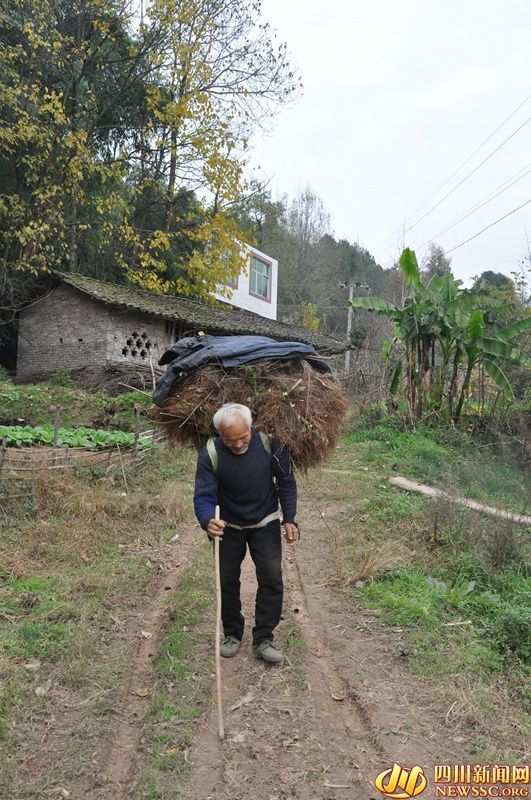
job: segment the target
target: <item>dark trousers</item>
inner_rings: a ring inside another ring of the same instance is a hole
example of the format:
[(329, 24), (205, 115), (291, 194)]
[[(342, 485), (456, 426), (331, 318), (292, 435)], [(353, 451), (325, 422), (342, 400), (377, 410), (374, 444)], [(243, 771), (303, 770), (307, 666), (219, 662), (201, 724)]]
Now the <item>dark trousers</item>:
[(281, 569), (281, 537), (280, 522), (276, 519), (264, 528), (239, 530), (227, 526), (220, 542), (220, 570), (222, 601), (222, 621), (225, 635), (232, 635), (241, 640), (244, 632), (244, 618), (241, 612), (240, 587), (241, 565), (248, 547), (255, 566), (258, 585), (255, 608), (255, 625), (253, 629), (253, 644), (257, 645), (264, 640), (273, 638), (273, 631), (280, 621), (283, 595), (283, 583)]

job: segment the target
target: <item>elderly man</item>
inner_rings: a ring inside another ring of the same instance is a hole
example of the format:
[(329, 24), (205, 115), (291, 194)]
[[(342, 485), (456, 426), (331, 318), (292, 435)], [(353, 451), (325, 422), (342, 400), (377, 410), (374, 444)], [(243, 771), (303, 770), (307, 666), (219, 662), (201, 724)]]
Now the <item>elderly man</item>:
[[(232, 657), (238, 652), (244, 632), (244, 618), (241, 612), (240, 587), (241, 565), (248, 547), (255, 566), (258, 585), (253, 633), (253, 650), (256, 657), (270, 663), (281, 664), (285, 659), (273, 643), (273, 632), (281, 617), (283, 588), (281, 568), (281, 525), (279, 509), (280, 504), (286, 541), (292, 543), (298, 539), (298, 527), (295, 522), (297, 490), (289, 453), (278, 441), (254, 430), (250, 409), (241, 404), (225, 404), (213, 416), (214, 426), (219, 435), (211, 440), (198, 456), (194, 500), (195, 513), (201, 526), (211, 537), (220, 536), (220, 569), (222, 600), (222, 619), (225, 637), (221, 647), (223, 657)], [(215, 506), (220, 505), (220, 521), (215, 519)]]

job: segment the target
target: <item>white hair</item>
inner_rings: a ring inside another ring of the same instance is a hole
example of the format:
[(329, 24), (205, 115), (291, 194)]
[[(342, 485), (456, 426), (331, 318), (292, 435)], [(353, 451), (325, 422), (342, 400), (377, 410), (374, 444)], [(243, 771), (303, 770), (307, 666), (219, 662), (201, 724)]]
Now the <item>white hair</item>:
[(236, 420), (242, 420), (250, 428), (252, 424), (252, 414), (249, 408), (244, 405), (236, 403), (226, 403), (217, 410), (213, 417), (213, 423), (216, 430), (219, 431), (222, 426), (229, 426)]

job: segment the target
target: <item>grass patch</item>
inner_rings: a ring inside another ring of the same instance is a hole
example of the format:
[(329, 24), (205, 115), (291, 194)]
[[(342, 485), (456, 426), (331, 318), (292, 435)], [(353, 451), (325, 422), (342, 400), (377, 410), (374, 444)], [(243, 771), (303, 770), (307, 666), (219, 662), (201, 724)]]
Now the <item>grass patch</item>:
[(25, 701), (27, 694), (27, 685), (29, 681), (28, 675), (23, 675), (23, 670), (19, 669), (16, 675), (9, 675), (5, 674), (0, 663), (0, 742), (8, 744), (12, 732), (11, 723), (12, 709), (21, 704)]
[(196, 723), (209, 701), (212, 663), (213, 600), (212, 587), (212, 552), (206, 544), (198, 550), (194, 560), (180, 582), (173, 601), (170, 621), (154, 664), (156, 680), (156, 690), (148, 716), (146, 730), (147, 762), (134, 800), (146, 800), (179, 797), (179, 782), (185, 782), (190, 770), (188, 755)]
[(0, 580), (0, 609), (4, 617), (11, 622), (0, 629), (0, 650), (8, 657), (28, 660), (33, 658), (55, 660), (68, 649), (80, 611), (68, 600), (58, 579), (40, 576), (33, 576), (26, 579), (6, 578)]
[(305, 666), (305, 662), (308, 652), (308, 647), (303, 635), (302, 631), (298, 623), (296, 615), (290, 609), (284, 609), (284, 615), (288, 622), (288, 627), (284, 634), (285, 638), (284, 652), (287, 657), (289, 669), (289, 676), (291, 681), (296, 689), (301, 691), (306, 689), (308, 680)]
[(467, 671), (472, 675), (485, 674), (510, 669), (524, 676), (531, 676), (531, 576), (524, 571), (507, 569), (499, 572), (489, 572), (481, 562), (471, 554), (464, 554), (460, 561), (451, 567), (434, 567), (430, 575), (418, 569), (404, 568), (370, 583), (361, 590), (361, 598), (369, 607), (381, 609), (386, 622), (409, 629), (418, 655), (420, 668), (440, 674)]
[[(17, 486), (27, 490), (27, 499), (0, 501), (0, 759), (5, 768), (0, 771), (0, 796), (40, 797), (50, 778), (50, 764), (54, 764), (54, 784), (71, 785), (82, 764), (91, 763), (95, 749), (109, 736), (120, 688), (131, 665), (131, 653), (138, 643), (130, 637), (129, 623), (141, 610), (164, 555), (160, 547), (192, 513), (190, 477), (194, 454), (157, 445), (147, 453), (142, 464), (126, 465), (111, 473), (102, 467), (44, 471), (30, 476)], [(10, 391), (28, 392), (25, 397), (44, 416), (60, 394), (65, 404), (76, 395), (79, 404), (72, 414), (74, 424), (91, 422), (90, 414), (102, 411), (98, 398), (71, 385), (23, 387), (10, 384)], [(171, 640), (159, 669), (169, 673), (160, 683), (167, 695), (153, 711), (154, 726), (161, 735), (162, 761), (172, 762), (173, 732), (164, 730), (164, 715), (175, 722), (175, 700), (182, 695), (181, 680), (189, 687), (195, 687), (194, 677), (169, 677), (177, 643)], [(58, 725), (65, 708), (80, 709), (75, 735), (52, 740), (47, 730), (55, 713)], [(183, 719), (191, 726), (200, 709), (201, 691), (197, 702), (182, 709)], [(33, 760), (31, 774), (20, 767), (30, 755)], [(131, 408), (137, 393), (129, 393), (124, 402)], [(183, 769), (187, 768), (183, 750), (180, 757)], [(0, 396), (7, 383), (1, 382)], [(81, 404), (86, 411), (78, 415)], [(46, 751), (53, 744), (53, 754)]]
[(425, 507), (426, 501), (422, 496), (403, 492), (399, 492), (389, 484), (385, 483), (383, 484), (378, 484), (374, 493), (370, 500), (371, 514), (372, 518), (380, 523), (397, 523), (403, 520), (407, 520), (420, 514)]
[(371, 428), (360, 428), (353, 431), (346, 437), (346, 443), (362, 462), (387, 473), (397, 472), (408, 477), (467, 496), (492, 505), (498, 505), (520, 513), (531, 512), (531, 475), (514, 464), (505, 462), (488, 446), (466, 433), (455, 430), (420, 427), (415, 431), (401, 431), (391, 421)]

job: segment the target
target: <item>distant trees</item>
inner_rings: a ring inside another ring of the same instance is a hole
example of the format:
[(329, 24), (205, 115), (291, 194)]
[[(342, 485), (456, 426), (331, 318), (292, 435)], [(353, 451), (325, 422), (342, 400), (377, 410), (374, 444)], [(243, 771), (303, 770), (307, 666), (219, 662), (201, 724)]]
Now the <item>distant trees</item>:
[[(237, 211), (238, 222), (246, 231), (248, 236), (258, 247), (279, 260), (279, 313), (283, 320), (328, 332), (344, 340), (346, 334), (348, 289), (350, 283), (370, 287), (359, 291), (386, 292), (386, 273), (376, 262), (371, 254), (357, 243), (337, 239), (332, 235), (330, 218), (321, 199), (309, 188), (290, 201), (285, 197), (273, 202), (268, 191), (255, 184), (253, 192)], [(373, 323), (368, 316), (362, 313), (355, 316), (351, 343), (358, 345), (363, 342)], [(376, 337), (373, 346), (377, 348), (380, 337)]]
[(488, 270), (482, 273), (479, 277), (474, 280), (473, 289), (477, 291), (487, 291), (494, 290), (512, 294), (515, 288), (513, 281), (507, 276), (501, 273)]

